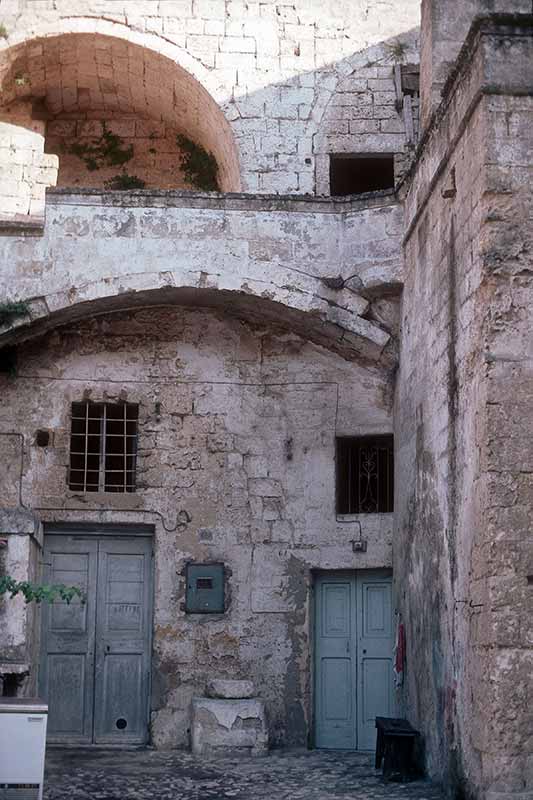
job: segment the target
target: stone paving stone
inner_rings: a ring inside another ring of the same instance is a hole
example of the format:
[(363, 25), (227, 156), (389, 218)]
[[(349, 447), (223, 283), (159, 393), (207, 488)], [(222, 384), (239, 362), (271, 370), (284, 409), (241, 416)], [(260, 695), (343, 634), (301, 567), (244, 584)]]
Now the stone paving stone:
[(168, 800), (313, 800), (366, 800), (380, 798), (391, 800), (441, 800), (442, 794), (439, 788), (423, 780), (406, 783), (384, 782), (379, 771), (374, 771), (372, 755), (335, 751), (272, 751), (267, 758), (201, 758), (184, 751), (170, 751), (68, 750), (50, 749), (47, 755), (44, 800)]

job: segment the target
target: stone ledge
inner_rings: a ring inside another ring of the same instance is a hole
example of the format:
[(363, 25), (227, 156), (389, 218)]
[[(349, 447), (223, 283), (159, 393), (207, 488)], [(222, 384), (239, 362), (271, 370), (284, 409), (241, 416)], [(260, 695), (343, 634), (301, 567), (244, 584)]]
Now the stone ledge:
[(45, 221), (44, 217), (14, 217), (12, 218), (0, 218), (0, 235), (42, 235), (45, 227)]
[(0, 675), (4, 674), (17, 674), (22, 675), (30, 673), (30, 667), (29, 663), (19, 662), (0, 662)]
[(266, 756), (268, 752), (268, 730), (264, 702), (257, 698), (249, 699), (216, 699), (192, 697), (192, 724), (191, 728), (192, 752), (198, 755), (235, 755)]
[(232, 193), (196, 192), (191, 191), (150, 189), (123, 191), (113, 191), (97, 189), (57, 188), (46, 190), (46, 204), (57, 205), (113, 206), (124, 207), (177, 207), (253, 211), (270, 211), (331, 213), (336, 214), (398, 204), (397, 194), (392, 189), (342, 197)]
[(237, 680), (213, 679), (208, 683), (206, 692), (208, 697), (216, 699), (250, 699), (255, 697), (255, 688), (253, 682), (248, 680)]

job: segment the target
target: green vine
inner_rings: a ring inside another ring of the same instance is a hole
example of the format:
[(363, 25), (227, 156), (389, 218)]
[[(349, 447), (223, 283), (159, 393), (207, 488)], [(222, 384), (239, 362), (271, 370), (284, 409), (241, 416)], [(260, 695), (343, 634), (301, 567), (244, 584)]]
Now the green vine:
[(46, 602), (50, 603), (57, 599), (59, 599), (69, 604), (75, 597), (79, 597), (82, 603), (85, 603), (85, 595), (83, 591), (77, 587), (73, 586), (67, 586), (63, 584), (45, 585), (37, 585), (27, 581), (17, 581), (9, 576), (0, 576), (0, 596), (7, 593), (12, 598), (20, 594), (24, 597), (26, 603), (34, 602), (37, 603)]
[(89, 143), (75, 142), (71, 148), (71, 153), (83, 160), (86, 166), (89, 171), (94, 171), (106, 166), (120, 166), (132, 159), (134, 152), (132, 143), (123, 148), (123, 141), (118, 135), (114, 134), (107, 129), (104, 122), (102, 135), (99, 139), (94, 139)]
[(134, 175), (130, 175), (126, 173), (122, 173), (115, 176), (108, 180), (104, 184), (105, 188), (112, 190), (120, 190), (143, 189), (146, 185), (145, 181)]
[(0, 325), (9, 324), (14, 318), (26, 315), (29, 311), (27, 304), (23, 302), (6, 302), (4, 303), (0, 303)]
[(218, 166), (214, 155), (183, 135), (179, 134), (176, 137), (177, 146), (182, 150), (180, 155), (182, 168), (187, 182), (195, 188), (204, 191), (219, 191), (218, 178), (217, 180)]

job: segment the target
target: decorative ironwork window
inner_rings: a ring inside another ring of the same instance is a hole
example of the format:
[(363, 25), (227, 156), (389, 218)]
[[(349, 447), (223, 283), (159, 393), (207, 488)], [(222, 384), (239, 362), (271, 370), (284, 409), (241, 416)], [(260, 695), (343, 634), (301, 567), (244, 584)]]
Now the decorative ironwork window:
[(392, 436), (358, 438), (345, 437), (337, 439), (336, 457), (337, 473), (337, 513), (342, 514), (375, 513), (393, 512), (394, 489), (393, 440)]
[(121, 404), (87, 402), (72, 403), (70, 451), (70, 465), (68, 482), (70, 490), (82, 492), (135, 492), (138, 416), (138, 408), (136, 404), (122, 403)]

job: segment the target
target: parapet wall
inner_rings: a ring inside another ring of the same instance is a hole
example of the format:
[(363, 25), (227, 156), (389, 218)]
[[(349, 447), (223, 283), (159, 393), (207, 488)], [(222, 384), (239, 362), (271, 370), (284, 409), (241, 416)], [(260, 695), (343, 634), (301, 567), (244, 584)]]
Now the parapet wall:
[[(231, 313), (282, 324), (350, 359), (357, 358), (390, 366), (395, 362), (396, 309), (402, 280), (399, 247), (402, 224), (401, 210), (392, 194), (378, 195), (354, 202), (237, 196), (218, 196), (147, 192), (121, 193), (86, 192), (81, 194), (59, 193), (49, 196), (46, 224), (40, 232), (15, 226), (4, 229), (12, 234), (0, 238), (0, 249), (4, 265), (0, 285), (5, 300), (26, 302), (28, 311), (14, 319), (4, 329), (3, 343), (15, 342), (75, 318), (143, 304), (172, 304), (223, 305)], [(341, 287), (333, 288), (322, 279), (340, 277)]]

